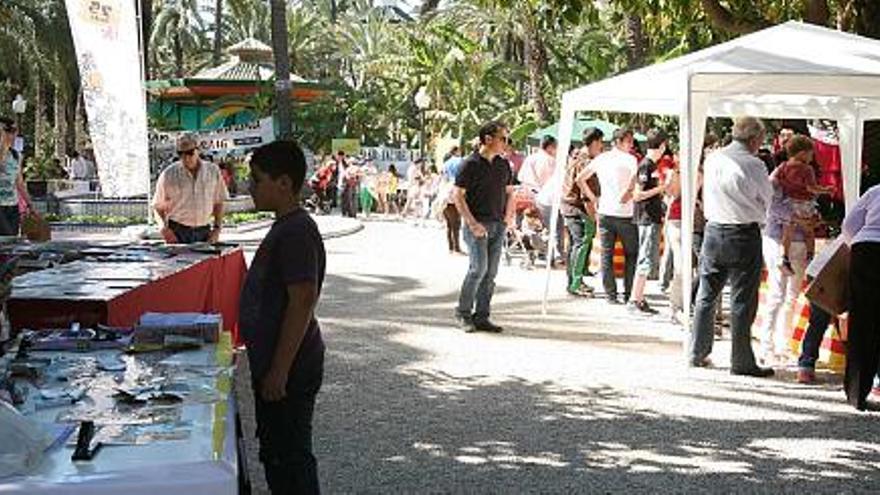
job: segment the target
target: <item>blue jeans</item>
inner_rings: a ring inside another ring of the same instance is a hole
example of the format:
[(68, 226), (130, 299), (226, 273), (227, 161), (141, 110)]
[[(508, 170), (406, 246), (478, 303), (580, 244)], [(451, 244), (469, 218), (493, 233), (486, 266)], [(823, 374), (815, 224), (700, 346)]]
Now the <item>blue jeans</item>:
[(700, 279), (688, 357), (693, 365), (709, 356), (713, 347), (715, 306), (727, 281), (731, 282), (731, 326), (732, 344), (731, 371), (742, 372), (756, 368), (756, 363), (751, 344), (751, 329), (758, 308), (758, 295), (763, 261), (761, 232), (758, 224), (738, 225), (722, 225), (711, 223), (706, 226), (701, 254), (699, 275)]
[(798, 360), (798, 364), (799, 368), (813, 370), (818, 359), (821, 345), (824, 335), (830, 324), (831, 320), (831, 315), (814, 304), (810, 303), (810, 313), (809, 324), (802, 343), (801, 354)]
[(460, 318), (479, 322), (488, 320), (490, 313), (490, 307), (495, 285), (494, 281), (497, 273), (507, 228), (503, 222), (486, 222), (481, 224), (487, 229), (487, 236), (480, 238), (476, 238), (468, 226), (463, 229), (463, 237), (468, 247), (470, 262), (469, 268), (461, 289), (457, 313)]
[(607, 297), (616, 299), (618, 294), (613, 262), (616, 238), (620, 237), (623, 246), (625, 259), (624, 282), (624, 300), (628, 301), (631, 293), (639, 248), (639, 235), (637, 226), (633, 224), (631, 218), (606, 216), (602, 215), (599, 220), (599, 234), (602, 251), (601, 256), (601, 270), (604, 289)]

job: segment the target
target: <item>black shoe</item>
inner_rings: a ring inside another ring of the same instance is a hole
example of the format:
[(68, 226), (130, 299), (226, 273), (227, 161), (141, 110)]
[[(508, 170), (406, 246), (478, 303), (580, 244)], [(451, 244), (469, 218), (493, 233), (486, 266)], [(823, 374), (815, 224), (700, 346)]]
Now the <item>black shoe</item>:
[(709, 357), (700, 359), (689, 362), (689, 366), (695, 368), (709, 368), (713, 367), (713, 363)]
[(456, 320), (460, 329), (466, 333), (473, 333), (477, 331), (477, 329), (472, 319), (456, 315)]
[(632, 311), (638, 312), (649, 315), (655, 315), (660, 312), (655, 309), (650, 307), (646, 301), (642, 300), (643, 301), (637, 301), (632, 303), (629, 307)]
[(577, 297), (589, 298), (593, 296), (593, 289), (587, 286), (582, 286), (575, 290), (567, 289), (568, 294)]
[(488, 320), (483, 320), (481, 321), (474, 321), (474, 327), (479, 331), (483, 331), (493, 333), (500, 333), (503, 331), (503, 327), (494, 324)]
[(616, 296), (606, 296), (606, 301), (610, 304), (614, 305), (618, 305), (622, 304), (618, 299)]
[(774, 376), (776, 374), (772, 368), (765, 368), (757, 366), (753, 368), (748, 370), (731, 370), (731, 375), (745, 376), (749, 376), (761, 378), (765, 378)]

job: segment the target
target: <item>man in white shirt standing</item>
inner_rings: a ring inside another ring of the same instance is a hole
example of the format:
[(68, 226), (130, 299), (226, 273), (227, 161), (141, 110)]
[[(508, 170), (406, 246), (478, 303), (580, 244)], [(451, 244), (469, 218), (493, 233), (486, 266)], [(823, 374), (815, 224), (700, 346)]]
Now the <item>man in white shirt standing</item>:
[[(634, 143), (633, 131), (619, 127), (613, 134), (614, 145), (612, 149), (596, 157), (587, 168), (585, 180), (594, 174), (598, 177), (600, 188), (598, 206), (599, 224), (598, 228), (602, 250), (601, 259), (602, 280), (608, 302), (612, 304), (628, 303), (631, 295), (639, 247), (638, 227), (633, 223), (634, 206), (633, 199), (633, 181), (637, 171), (637, 159), (631, 153)], [(624, 301), (619, 300), (613, 260), (616, 240), (620, 238), (623, 245), (625, 260), (624, 283)]]
[(547, 135), (542, 138), (540, 145), (541, 149), (526, 158), (518, 174), (517, 178), (521, 185), (527, 187), (534, 192), (541, 191), (554, 174), (555, 168), (555, 156), (557, 149), (557, 141), (553, 136)]
[(177, 141), (177, 149), (180, 160), (166, 168), (160, 175), (157, 182), (153, 205), (164, 226), (160, 232), (168, 244), (180, 243), (185, 244), (200, 242), (217, 242), (221, 231), (224, 201), (229, 197), (219, 169), (215, 164), (200, 159), (196, 141), (192, 136), (184, 135)]
[(704, 162), (703, 187), (704, 212), (707, 222), (700, 260), (700, 284), (696, 300), (694, 322), (689, 349), (689, 365), (696, 367), (711, 366), (709, 358), (714, 340), (713, 325), (716, 301), (729, 279), (731, 286), (731, 329), (732, 339), (731, 374), (764, 377), (773, 376), (774, 370), (757, 366), (751, 343), (751, 328), (756, 315), (763, 259), (761, 225), (765, 222), (773, 191), (764, 162), (756, 156), (764, 140), (765, 130), (761, 121), (753, 117), (741, 117), (735, 120), (733, 131), (733, 142), (726, 147), (709, 155)]

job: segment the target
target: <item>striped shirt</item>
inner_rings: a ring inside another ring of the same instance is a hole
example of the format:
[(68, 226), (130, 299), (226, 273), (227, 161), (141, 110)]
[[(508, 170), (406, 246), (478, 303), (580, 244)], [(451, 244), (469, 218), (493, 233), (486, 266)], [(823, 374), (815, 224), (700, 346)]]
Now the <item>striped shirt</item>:
[(202, 161), (195, 177), (187, 170), (181, 162), (176, 162), (164, 170), (159, 176), (153, 201), (154, 207), (167, 212), (166, 219), (191, 227), (198, 227), (210, 225), (214, 206), (223, 203), (228, 197), (227, 190), (218, 167), (213, 163)]

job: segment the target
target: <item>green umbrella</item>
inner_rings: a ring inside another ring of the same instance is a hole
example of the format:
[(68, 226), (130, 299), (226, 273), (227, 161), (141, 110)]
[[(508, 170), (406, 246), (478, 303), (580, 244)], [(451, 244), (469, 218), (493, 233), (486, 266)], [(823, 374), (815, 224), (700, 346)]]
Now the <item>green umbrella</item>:
[[(602, 131), (606, 141), (610, 140), (612, 135), (620, 126), (604, 120), (583, 118), (575, 121), (571, 138), (571, 143), (580, 143), (585, 129), (592, 127), (596, 127)], [(529, 144), (537, 145), (545, 135), (549, 135), (558, 138), (558, 122), (552, 125), (538, 130), (528, 136)], [(647, 139), (643, 134), (635, 133), (634, 136), (637, 141), (643, 142)]]

